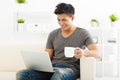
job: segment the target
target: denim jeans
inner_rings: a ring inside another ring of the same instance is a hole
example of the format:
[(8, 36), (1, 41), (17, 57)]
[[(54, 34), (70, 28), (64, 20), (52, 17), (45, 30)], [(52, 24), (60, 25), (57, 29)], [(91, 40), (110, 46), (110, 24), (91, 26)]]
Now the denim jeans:
[(53, 63), (54, 71), (53, 73), (45, 72), (38, 71), (29, 69), (27, 70), (23, 70), (17, 73), (16, 76), (16, 80), (75, 80), (76, 78), (77, 77), (72, 69), (64, 65), (58, 64), (54, 64)]

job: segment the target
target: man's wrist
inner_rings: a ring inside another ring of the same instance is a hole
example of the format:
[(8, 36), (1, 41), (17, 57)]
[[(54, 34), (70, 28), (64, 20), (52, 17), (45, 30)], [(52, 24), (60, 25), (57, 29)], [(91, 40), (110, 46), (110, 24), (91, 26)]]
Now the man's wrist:
[(86, 50), (82, 50), (82, 57), (86, 57), (85, 54)]

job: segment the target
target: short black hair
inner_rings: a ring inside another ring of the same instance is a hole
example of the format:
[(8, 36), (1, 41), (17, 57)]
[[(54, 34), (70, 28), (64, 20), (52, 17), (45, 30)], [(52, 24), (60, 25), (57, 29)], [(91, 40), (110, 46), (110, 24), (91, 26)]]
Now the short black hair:
[(75, 14), (75, 10), (73, 6), (71, 4), (63, 3), (59, 3), (56, 7), (55, 11), (53, 12), (57, 15), (58, 14), (63, 14), (74, 15)]

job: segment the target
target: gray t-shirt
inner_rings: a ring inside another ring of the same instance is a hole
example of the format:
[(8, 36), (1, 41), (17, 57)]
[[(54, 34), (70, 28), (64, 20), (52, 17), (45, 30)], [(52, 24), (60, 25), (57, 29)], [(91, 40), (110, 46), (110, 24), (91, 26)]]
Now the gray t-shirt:
[(93, 41), (90, 35), (87, 30), (86, 30), (82, 28), (78, 28), (77, 26), (76, 30), (69, 36), (70, 37), (64, 38), (61, 33), (61, 29), (60, 28), (53, 31), (49, 34), (46, 46), (46, 48), (51, 49), (55, 50), (54, 51), (54, 54), (52, 59), (52, 63), (55, 64), (63, 64), (70, 67), (71, 68), (77, 73), (79, 73), (79, 68), (80, 64), (79, 63), (79, 59), (77, 59), (73, 57), (74, 58), (69, 58), (65, 57), (64, 52), (64, 47), (79, 47), (83, 49), (85, 49), (86, 46), (93, 43)]

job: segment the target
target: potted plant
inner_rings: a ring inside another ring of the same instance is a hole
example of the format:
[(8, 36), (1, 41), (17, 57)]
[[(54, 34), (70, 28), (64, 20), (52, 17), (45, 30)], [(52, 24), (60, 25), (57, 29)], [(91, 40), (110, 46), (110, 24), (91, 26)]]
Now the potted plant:
[(114, 22), (118, 20), (118, 19), (117, 15), (113, 14), (112, 13), (109, 17), (112, 23), (113, 22)]
[(18, 11), (22, 12), (23, 10), (24, 12), (24, 3), (26, 3), (26, 0), (16, 0), (16, 1), (18, 4)]
[(91, 26), (94, 27), (98, 27), (99, 25), (99, 21), (96, 19), (91, 19), (90, 23), (91, 21)]
[(109, 16), (110, 22), (111, 20), (111, 24), (112, 28), (114, 25), (115, 27), (118, 20), (118, 16), (114, 14), (112, 14)]
[(22, 19), (18, 19), (17, 22), (18, 23), (24, 23), (25, 22), (24, 19), (20, 18)]
[(20, 3), (25, 3), (27, 1), (25, 0), (16, 0), (18, 4), (19, 3), (22, 4)]
[(18, 32), (23, 32), (24, 30), (24, 24), (25, 20), (21, 18), (22, 19), (18, 19), (17, 21), (18, 25), (17, 23), (17, 28)]

